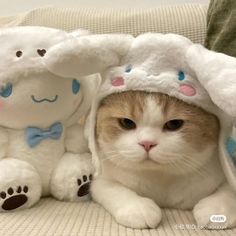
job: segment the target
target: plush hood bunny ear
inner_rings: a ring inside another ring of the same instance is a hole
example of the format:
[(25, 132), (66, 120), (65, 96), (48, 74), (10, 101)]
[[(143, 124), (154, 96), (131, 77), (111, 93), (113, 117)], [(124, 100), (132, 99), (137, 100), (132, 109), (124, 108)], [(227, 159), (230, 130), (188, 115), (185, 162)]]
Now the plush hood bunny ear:
[(47, 53), (45, 57), (45, 63), (48, 69), (55, 74), (65, 77), (76, 77), (83, 76), (100, 72), (111, 66), (119, 65), (120, 60), (122, 56), (126, 55), (132, 43), (133, 37), (129, 35), (121, 35), (116, 34), (112, 35), (91, 35), (80, 37), (75, 37), (67, 40), (51, 48)]
[(213, 102), (220, 108), (232, 117), (236, 117), (236, 107), (235, 103), (236, 99), (236, 59), (221, 53), (217, 53), (206, 49), (200, 45), (192, 45), (188, 50), (186, 56), (186, 60), (190, 67), (195, 72), (197, 77), (199, 81), (209, 94)]

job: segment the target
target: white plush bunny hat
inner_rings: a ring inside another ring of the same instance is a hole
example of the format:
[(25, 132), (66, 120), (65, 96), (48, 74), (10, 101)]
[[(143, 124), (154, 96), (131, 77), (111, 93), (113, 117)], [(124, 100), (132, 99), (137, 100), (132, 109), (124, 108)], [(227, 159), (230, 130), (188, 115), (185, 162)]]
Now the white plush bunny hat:
[[(162, 35), (164, 34), (146, 33), (135, 38), (125, 35), (97, 35), (85, 36), (79, 39), (73, 40), (69, 40), (52, 48), (46, 58), (47, 64), (50, 70), (55, 73), (67, 77), (73, 77), (100, 72), (102, 76), (103, 82), (92, 107), (89, 139), (95, 165), (99, 164), (95, 135), (96, 113), (100, 102), (108, 95), (125, 91), (138, 90), (152, 92), (158, 92), (170, 95), (186, 102), (200, 107), (207, 111), (216, 115), (219, 119), (221, 127), (219, 142), (219, 156), (226, 176), (230, 184), (236, 189), (236, 169), (234, 165), (233, 155), (236, 150), (236, 142), (231, 138), (232, 132), (232, 117), (236, 117), (236, 106), (233, 101), (236, 101), (236, 59), (219, 53), (212, 52), (199, 45), (195, 45), (189, 40), (181, 36), (172, 34)], [(55, 58), (61, 58), (57, 61)]]

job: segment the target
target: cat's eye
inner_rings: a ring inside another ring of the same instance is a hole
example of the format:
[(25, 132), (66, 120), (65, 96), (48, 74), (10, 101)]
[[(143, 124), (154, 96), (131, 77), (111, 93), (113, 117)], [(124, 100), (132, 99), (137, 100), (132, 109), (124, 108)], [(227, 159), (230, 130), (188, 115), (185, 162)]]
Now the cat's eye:
[(164, 127), (163, 127), (165, 131), (174, 131), (178, 130), (183, 126), (184, 122), (183, 120), (177, 119), (173, 119), (175, 120), (171, 120), (165, 123)]
[(19, 51), (16, 52), (16, 56), (19, 57), (21, 57), (23, 54), (23, 52), (19, 50)]
[(8, 84), (4, 87), (0, 89), (0, 96), (5, 98), (9, 97), (12, 93), (13, 88), (12, 84), (8, 83), (10, 84)]
[(136, 128), (136, 126), (135, 122), (129, 119), (125, 118), (121, 118), (120, 120), (119, 118), (119, 123), (122, 128), (126, 130), (131, 130)]

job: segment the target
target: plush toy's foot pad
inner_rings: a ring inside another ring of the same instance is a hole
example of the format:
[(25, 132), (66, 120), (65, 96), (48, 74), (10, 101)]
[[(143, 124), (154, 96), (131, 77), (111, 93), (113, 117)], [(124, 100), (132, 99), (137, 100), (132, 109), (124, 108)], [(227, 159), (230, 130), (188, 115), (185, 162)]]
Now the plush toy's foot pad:
[(72, 201), (76, 202), (90, 200), (90, 184), (92, 180), (94, 169), (91, 160), (91, 154), (87, 153), (83, 154), (66, 153), (61, 160), (58, 165), (53, 172), (51, 178), (51, 193), (56, 199), (66, 201)]
[(28, 200), (27, 194), (28, 190), (29, 190), (27, 186), (24, 186), (23, 188), (20, 186), (19, 185), (16, 191), (14, 191), (12, 187), (8, 188), (7, 192), (2, 191), (1, 193), (0, 191), (0, 198), (3, 199), (3, 204), (2, 202), (1, 208), (4, 210), (13, 210), (18, 208), (25, 204)]
[(40, 199), (42, 191), (42, 186), (41, 179), (39, 175), (33, 166), (26, 162), (19, 160), (11, 158), (8, 158), (0, 160), (0, 212), (7, 212), (17, 210), (26, 209), (32, 206)]
[(83, 176), (80, 180), (80, 177), (77, 181), (79, 188), (78, 192), (77, 193), (78, 197), (82, 197), (89, 194), (91, 181), (92, 179), (92, 175), (90, 174), (89, 176), (85, 175), (83, 175)]

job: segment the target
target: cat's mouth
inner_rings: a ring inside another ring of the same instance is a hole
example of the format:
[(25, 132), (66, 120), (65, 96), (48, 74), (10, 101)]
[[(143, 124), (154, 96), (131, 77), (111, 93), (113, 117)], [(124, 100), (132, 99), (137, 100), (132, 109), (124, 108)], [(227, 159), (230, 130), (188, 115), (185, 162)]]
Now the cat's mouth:
[(152, 158), (151, 158), (149, 154), (148, 153), (143, 161), (149, 163), (160, 165), (163, 164), (157, 160), (156, 160)]
[(55, 95), (55, 97), (51, 99), (48, 98), (36, 99), (34, 95), (31, 95), (31, 100), (32, 98), (33, 102), (38, 103), (47, 102), (52, 103), (57, 101), (58, 97), (58, 95)]

